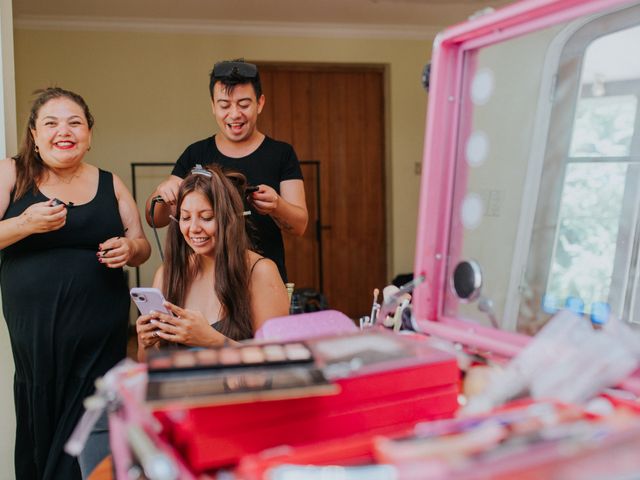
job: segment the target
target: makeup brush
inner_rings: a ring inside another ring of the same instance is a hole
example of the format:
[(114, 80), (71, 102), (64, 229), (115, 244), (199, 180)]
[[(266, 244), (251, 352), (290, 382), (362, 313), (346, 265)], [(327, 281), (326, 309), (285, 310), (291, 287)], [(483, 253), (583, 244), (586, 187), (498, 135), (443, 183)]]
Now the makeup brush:
[[(399, 291), (398, 287), (394, 285), (386, 285), (383, 290), (383, 304), (388, 304), (393, 296), (395, 294)], [(391, 315), (392, 312), (385, 316), (385, 318), (380, 319), (385, 327), (393, 327), (393, 318)]]
[[(405, 296), (402, 301), (402, 302), (397, 308), (395, 314), (393, 318), (393, 328), (394, 332), (400, 331), (402, 324), (402, 315), (404, 310), (406, 309), (410, 302), (410, 294), (404, 294)], [(405, 297), (408, 296), (409, 298)]]
[(378, 303), (377, 302), (379, 294), (379, 289), (375, 288), (373, 292), (373, 300), (370, 318), (369, 319), (369, 324), (371, 325), (375, 325), (377, 319), (377, 315), (380, 309), (380, 304)]
[(396, 292), (391, 295), (389, 299), (384, 301), (382, 306), (380, 309), (381, 313), (380, 315), (384, 321), (387, 315), (389, 315), (396, 311), (395, 310), (403, 298), (403, 294), (409, 293), (416, 287), (422, 283), (425, 279), (425, 275), (420, 275), (409, 282), (401, 286)]

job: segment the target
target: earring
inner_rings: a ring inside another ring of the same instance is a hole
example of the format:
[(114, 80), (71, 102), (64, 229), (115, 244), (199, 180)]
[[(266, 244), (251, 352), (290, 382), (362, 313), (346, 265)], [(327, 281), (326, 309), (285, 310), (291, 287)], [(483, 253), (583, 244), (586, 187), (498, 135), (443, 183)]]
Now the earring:
[(39, 153), (39, 149), (37, 145), (34, 146), (34, 151), (37, 153)]
[(91, 149), (91, 145), (89, 145), (89, 148), (88, 146), (87, 151), (90, 151)]

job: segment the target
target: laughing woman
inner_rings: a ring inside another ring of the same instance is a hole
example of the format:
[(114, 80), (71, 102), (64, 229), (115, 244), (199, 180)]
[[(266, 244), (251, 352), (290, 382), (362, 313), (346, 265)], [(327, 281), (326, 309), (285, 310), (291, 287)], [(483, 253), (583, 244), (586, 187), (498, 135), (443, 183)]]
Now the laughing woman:
[(169, 302), (166, 306), (175, 316), (158, 313), (140, 316), (137, 321), (139, 350), (138, 359), (144, 360), (148, 349), (157, 348), (162, 340), (183, 345), (209, 347), (252, 338), (256, 330), (269, 318), (287, 315), (289, 303), (285, 287), (274, 262), (250, 250), (246, 232), (242, 196), (247, 182), (242, 174), (223, 173), (219, 167), (211, 166), (206, 169), (196, 169), (182, 182), (178, 192), (176, 208), (179, 218), (171, 222), (167, 236), (167, 250), (163, 265), (156, 273), (153, 285), (161, 290)]
[(0, 161), (0, 284), (4, 316), (7, 322), (15, 365), (14, 392), (17, 424), (15, 454), (15, 470), (17, 479), (75, 479), (81, 476), (78, 461), (63, 452), (63, 446), (82, 414), (84, 398), (92, 394), (95, 381), (126, 355), (129, 302), (128, 290), (122, 266), (138, 266), (150, 256), (150, 246), (143, 233), (135, 202), (118, 176), (85, 163), (84, 158), (91, 146), (93, 118), (85, 101), (78, 94), (58, 88), (49, 88), (39, 92), (32, 106), (20, 152), (16, 157)]

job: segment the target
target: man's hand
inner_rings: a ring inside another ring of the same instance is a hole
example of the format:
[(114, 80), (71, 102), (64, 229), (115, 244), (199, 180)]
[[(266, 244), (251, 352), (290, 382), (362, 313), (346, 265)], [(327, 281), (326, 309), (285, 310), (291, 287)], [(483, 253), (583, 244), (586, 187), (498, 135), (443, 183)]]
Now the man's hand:
[(249, 197), (254, 207), (258, 213), (265, 215), (272, 214), (277, 209), (280, 198), (279, 194), (271, 187), (267, 185), (261, 184), (258, 191), (252, 193)]
[[(147, 200), (145, 210), (145, 217), (147, 222), (150, 226), (161, 227), (165, 227), (169, 222), (171, 213), (175, 214), (174, 209), (177, 199), (178, 190), (183, 179), (174, 175), (172, 175), (160, 184)], [(151, 206), (157, 196), (163, 200), (160, 202), (156, 201), (153, 210), (153, 220), (151, 217)]]
[(172, 175), (170, 177), (159, 185), (156, 190), (157, 195), (161, 197), (166, 204), (171, 205), (175, 205), (179, 188), (182, 181), (180, 178)]
[(281, 229), (287, 233), (300, 236), (304, 234), (308, 220), (308, 214), (306, 204), (304, 186), (302, 180), (288, 180), (280, 183), (280, 195), (272, 187), (263, 184), (259, 185), (259, 190), (253, 193), (248, 197), (257, 212), (264, 215), (270, 215), (279, 227)]

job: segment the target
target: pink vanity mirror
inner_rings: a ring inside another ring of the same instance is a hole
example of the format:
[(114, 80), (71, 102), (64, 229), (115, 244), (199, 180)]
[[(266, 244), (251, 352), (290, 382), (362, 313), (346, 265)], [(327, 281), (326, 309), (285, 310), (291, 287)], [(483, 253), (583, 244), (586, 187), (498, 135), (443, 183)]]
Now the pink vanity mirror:
[[(427, 332), (505, 356), (513, 356), (559, 309), (568, 308), (594, 324), (606, 322), (610, 315), (634, 325), (640, 323), (640, 102), (640, 59), (632, 45), (640, 45), (640, 2), (627, 0), (579, 1), (530, 0), (520, 2), (442, 32), (435, 41), (431, 67), (428, 114), (414, 272), (427, 278), (415, 291), (414, 312), (418, 325)], [(467, 273), (463, 293), (477, 283), (482, 289), (466, 299), (454, 286), (455, 273)]]

